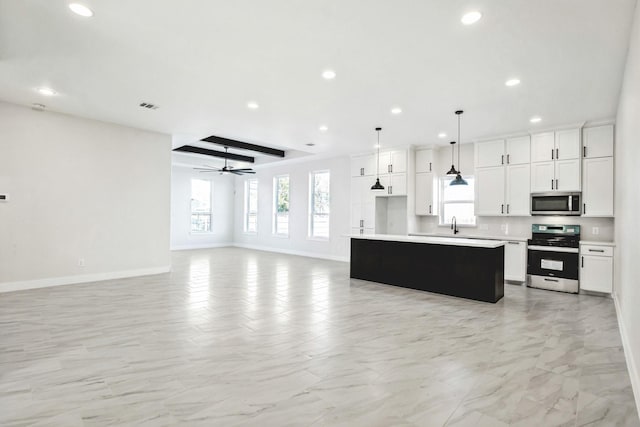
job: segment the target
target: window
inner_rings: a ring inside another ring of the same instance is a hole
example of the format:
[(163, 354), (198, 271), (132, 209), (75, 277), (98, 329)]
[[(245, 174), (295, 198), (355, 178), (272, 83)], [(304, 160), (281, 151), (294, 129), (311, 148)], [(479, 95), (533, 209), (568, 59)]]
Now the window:
[(256, 233), (257, 231), (258, 187), (258, 183), (257, 179), (250, 179), (245, 182), (245, 186), (244, 227), (244, 231), (247, 233)]
[(441, 205), (439, 221), (439, 225), (447, 225), (451, 224), (454, 215), (458, 225), (476, 225), (476, 220), (474, 209), (474, 178), (471, 176), (463, 176), (468, 183), (468, 185), (449, 186), (450, 182), (456, 178), (453, 176), (440, 177), (440, 183)]
[(212, 204), (211, 205), (212, 195), (212, 184), (210, 180), (195, 179), (191, 179), (191, 232), (197, 233), (206, 232), (211, 232)]
[(289, 175), (284, 175), (282, 176), (278, 176), (274, 178), (274, 210), (273, 233), (277, 235), (288, 236), (289, 216)]
[(310, 173), (310, 187), (309, 232), (309, 237), (328, 239), (329, 235), (330, 194), (330, 171), (321, 171)]

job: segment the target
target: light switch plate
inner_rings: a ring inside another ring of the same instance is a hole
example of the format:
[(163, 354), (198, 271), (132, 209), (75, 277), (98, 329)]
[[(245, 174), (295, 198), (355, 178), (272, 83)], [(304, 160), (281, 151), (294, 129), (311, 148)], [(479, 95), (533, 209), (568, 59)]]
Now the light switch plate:
[(592, 230), (593, 235), (598, 235), (599, 233), (599, 227), (593, 227)]

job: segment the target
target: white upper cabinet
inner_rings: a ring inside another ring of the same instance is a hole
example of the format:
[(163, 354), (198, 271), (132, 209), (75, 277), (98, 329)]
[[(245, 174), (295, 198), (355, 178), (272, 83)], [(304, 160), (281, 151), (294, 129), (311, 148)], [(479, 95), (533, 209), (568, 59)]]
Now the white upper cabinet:
[(433, 172), (433, 149), (423, 149), (421, 150), (416, 150), (415, 155), (415, 172), (418, 173), (429, 172)]
[(608, 125), (583, 129), (583, 157), (586, 158), (611, 157), (614, 155), (614, 129), (613, 125)]
[(379, 162), (380, 174), (398, 173), (402, 173), (406, 172), (407, 168), (407, 150), (396, 150), (392, 151), (387, 151), (380, 154)]
[(583, 160), (583, 216), (592, 217), (614, 217), (614, 162), (613, 157), (601, 157), (599, 158), (588, 158)]
[(499, 216), (506, 213), (505, 200), (504, 202), (505, 190), (505, 168), (501, 166), (485, 168), (476, 169), (475, 183), (476, 189), (476, 215), (481, 216)]
[(534, 134), (531, 138), (531, 162), (543, 162), (550, 161), (555, 159), (555, 136), (554, 132), (545, 132), (547, 133)]
[(475, 147), (475, 159), (477, 168), (514, 164), (525, 164), (530, 162), (530, 136), (522, 136), (524, 137), (511, 138), (504, 140), (502, 139), (477, 143)]
[(555, 147), (556, 149), (554, 159), (559, 160), (577, 159), (581, 158), (580, 145), (580, 129), (571, 129), (567, 130), (555, 131)]
[(407, 195), (407, 177), (405, 173), (400, 173), (396, 174), (392, 174), (380, 175), (380, 182), (386, 188), (383, 190), (375, 193), (376, 196), (388, 196)]
[(533, 163), (531, 165), (531, 193), (554, 191), (555, 187), (555, 166), (553, 161), (547, 161), (549, 162)]
[(488, 141), (475, 144), (476, 152), (476, 168), (499, 166), (505, 164), (505, 141), (501, 139), (500, 140)]
[(570, 129), (553, 132), (549, 132), (532, 135), (531, 142), (531, 162), (543, 162), (553, 160), (557, 160), (576, 159), (581, 157), (580, 148), (580, 129)]
[(505, 164), (509, 165), (524, 164), (529, 164), (531, 157), (531, 142), (529, 136), (524, 136), (522, 137), (510, 138), (506, 140), (506, 157)]
[(356, 156), (351, 159), (351, 176), (371, 176), (376, 174), (376, 160), (375, 155), (371, 154), (366, 155)]
[(510, 165), (506, 167), (506, 190), (505, 194), (506, 214), (513, 216), (530, 216), (530, 164), (522, 164), (520, 165)]
[(581, 191), (580, 169), (581, 159), (573, 159), (571, 160), (560, 160), (555, 162), (555, 183), (553, 190), (560, 191)]
[(415, 211), (416, 215), (437, 215), (437, 207), (434, 195), (434, 174), (429, 172), (416, 173), (415, 188)]

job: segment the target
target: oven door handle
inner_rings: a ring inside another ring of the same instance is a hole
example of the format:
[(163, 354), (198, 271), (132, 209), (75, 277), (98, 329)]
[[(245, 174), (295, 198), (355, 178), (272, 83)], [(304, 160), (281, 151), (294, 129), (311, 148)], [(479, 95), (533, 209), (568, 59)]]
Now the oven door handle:
[(577, 248), (561, 247), (545, 246), (541, 246), (529, 245), (528, 250), (540, 251), (551, 252), (575, 253), (579, 253), (579, 249)]

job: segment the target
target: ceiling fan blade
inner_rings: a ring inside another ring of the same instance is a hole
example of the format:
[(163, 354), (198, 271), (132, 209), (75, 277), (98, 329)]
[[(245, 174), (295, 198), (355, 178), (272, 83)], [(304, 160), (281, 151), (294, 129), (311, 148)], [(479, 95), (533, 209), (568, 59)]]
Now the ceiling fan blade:
[(195, 170), (203, 170), (207, 171), (216, 170), (218, 169), (212, 168), (192, 168)]
[(235, 171), (252, 171), (252, 169), (250, 168), (241, 168), (237, 169), (232, 169)]
[(242, 172), (238, 172), (234, 170), (230, 170), (227, 172), (237, 175), (242, 175)]

